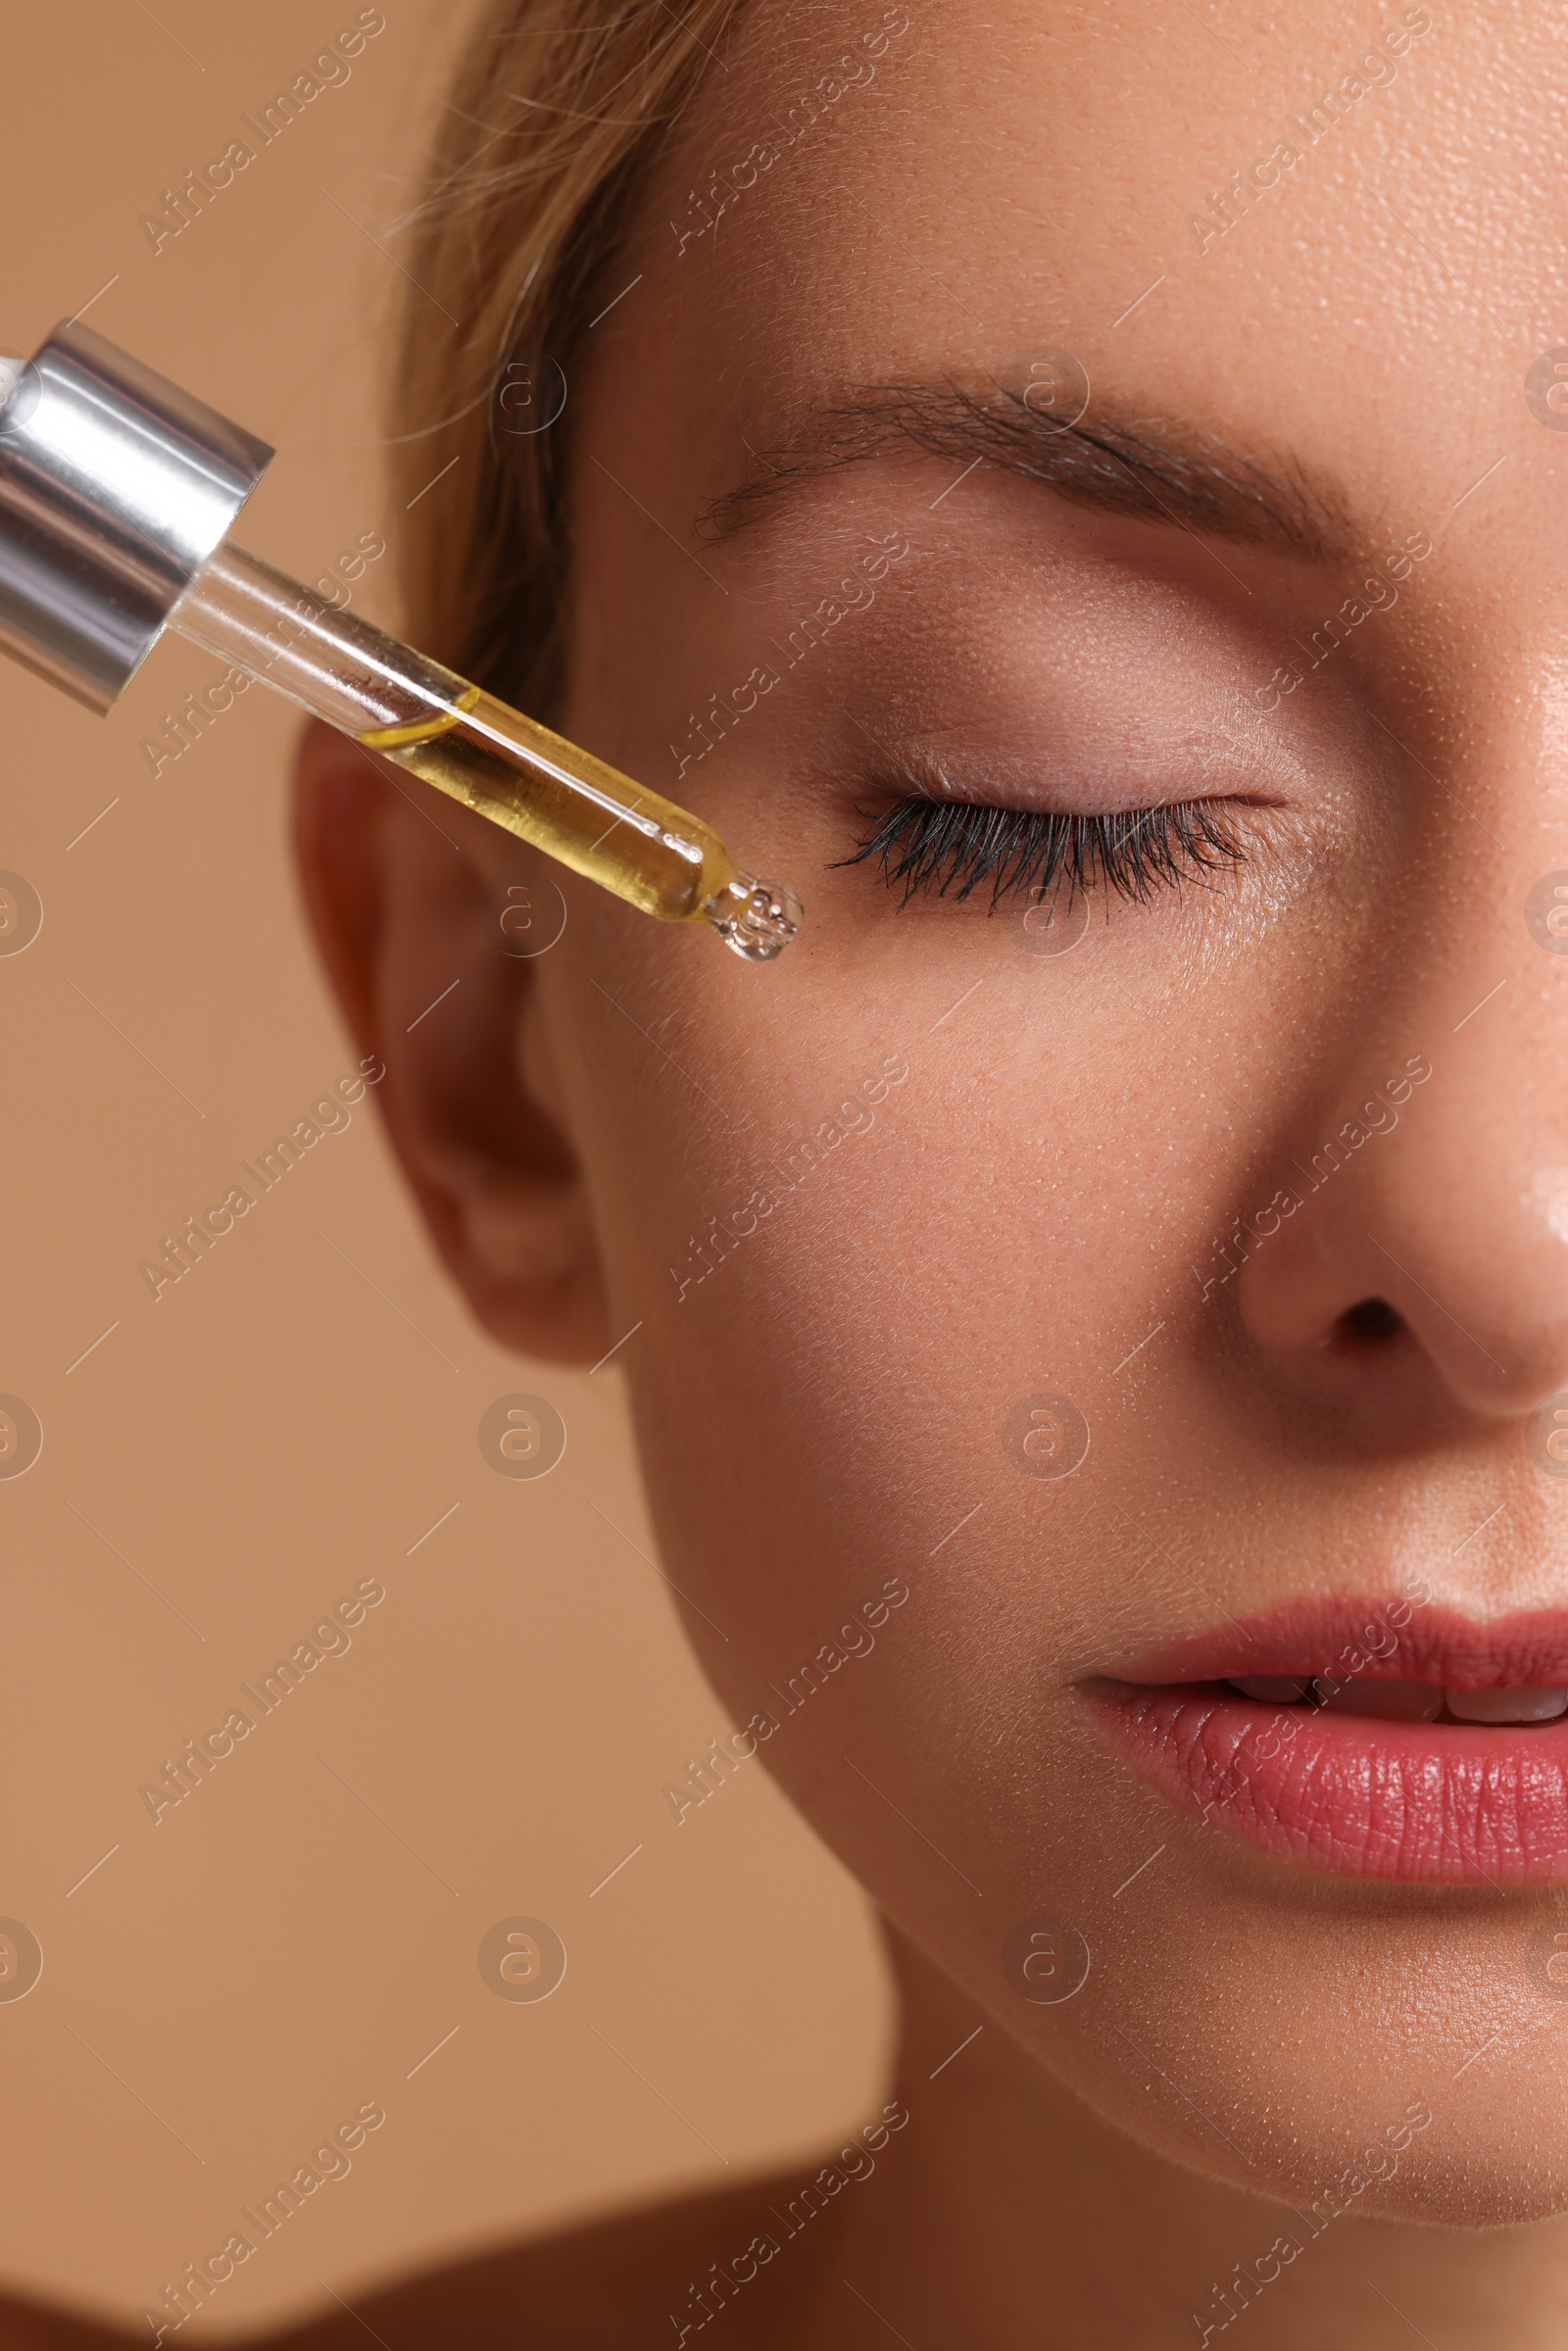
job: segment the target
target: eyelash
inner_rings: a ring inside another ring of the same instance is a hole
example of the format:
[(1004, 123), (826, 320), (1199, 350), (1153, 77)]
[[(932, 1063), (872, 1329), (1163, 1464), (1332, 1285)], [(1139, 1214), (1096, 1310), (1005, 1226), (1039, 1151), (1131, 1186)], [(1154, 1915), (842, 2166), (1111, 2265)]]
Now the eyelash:
[(923, 893), (965, 900), (989, 881), (992, 912), (1007, 898), (1031, 892), (1039, 899), (1065, 883), (1068, 902), (1101, 884), (1125, 900), (1146, 905), (1153, 891), (1234, 868), (1245, 861), (1245, 851), (1209, 802), (1184, 802), (1098, 815), (1023, 810), (970, 803), (910, 797), (888, 808), (842, 865), (877, 860), (888, 888), (903, 886), (902, 906)]

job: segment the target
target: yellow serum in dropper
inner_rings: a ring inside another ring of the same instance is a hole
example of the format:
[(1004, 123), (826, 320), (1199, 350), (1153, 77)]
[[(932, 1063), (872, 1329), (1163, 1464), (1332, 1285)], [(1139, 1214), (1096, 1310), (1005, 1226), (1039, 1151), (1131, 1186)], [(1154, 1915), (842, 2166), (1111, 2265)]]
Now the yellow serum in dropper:
[(362, 733), (361, 743), (642, 909), (666, 921), (698, 919), (737, 872), (719, 837), (705, 823), (476, 687), (469, 687), (452, 710), (413, 724)]

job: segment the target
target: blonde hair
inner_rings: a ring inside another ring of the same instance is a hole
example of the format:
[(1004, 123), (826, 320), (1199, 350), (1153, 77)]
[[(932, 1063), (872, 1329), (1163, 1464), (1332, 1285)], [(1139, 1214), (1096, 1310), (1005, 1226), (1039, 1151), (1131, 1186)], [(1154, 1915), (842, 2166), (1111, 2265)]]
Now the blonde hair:
[[(661, 133), (688, 101), (738, 0), (489, 0), (467, 41), (435, 138), (427, 184), (404, 251), (412, 284), (401, 318), (391, 422), (394, 493), (409, 514), (399, 554), (411, 639), (491, 689), (547, 716), (560, 685), (564, 588), (564, 453), (572, 414), (571, 384), (584, 332)], [(446, 466), (452, 469), (425, 497), (416, 495)], [(565, 392), (557, 421), (543, 423)]]

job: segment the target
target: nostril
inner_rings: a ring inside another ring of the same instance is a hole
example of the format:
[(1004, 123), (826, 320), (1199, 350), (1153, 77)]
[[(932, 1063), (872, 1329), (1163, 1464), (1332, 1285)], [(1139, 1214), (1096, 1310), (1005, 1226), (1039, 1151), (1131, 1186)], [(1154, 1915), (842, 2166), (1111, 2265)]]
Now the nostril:
[(1406, 1328), (1403, 1317), (1382, 1297), (1371, 1297), (1358, 1301), (1340, 1317), (1338, 1328), (1339, 1334), (1348, 1341), (1374, 1345), (1385, 1344), (1401, 1335)]

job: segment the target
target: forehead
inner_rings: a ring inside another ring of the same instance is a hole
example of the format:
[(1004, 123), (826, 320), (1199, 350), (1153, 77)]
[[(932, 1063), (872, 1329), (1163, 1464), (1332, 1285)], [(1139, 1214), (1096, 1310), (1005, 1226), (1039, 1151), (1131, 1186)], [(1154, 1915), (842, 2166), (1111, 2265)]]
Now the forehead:
[(1066, 351), (1122, 413), (1193, 419), (1242, 449), (1286, 449), (1338, 484), (1371, 530), (1385, 514), (1436, 530), (1484, 468), (1505, 460), (1468, 518), (1483, 530), (1525, 523), (1559, 569), (1539, 505), (1544, 483), (1563, 475), (1568, 437), (1544, 428), (1525, 400), (1526, 370), (1568, 332), (1550, 303), (1563, 278), (1568, 207), (1554, 169), (1567, 77), (1560, 6), (1361, 6), (1298, 0), (1268, 10), (954, 0), (888, 8), (868, 5), (757, 6), (740, 12), (646, 199), (639, 252), (654, 302), (628, 307), (622, 333), (642, 346), (648, 392), (668, 391), (706, 495), (720, 458), (789, 434), (794, 418), (846, 384), (1026, 369), (1034, 353)]

